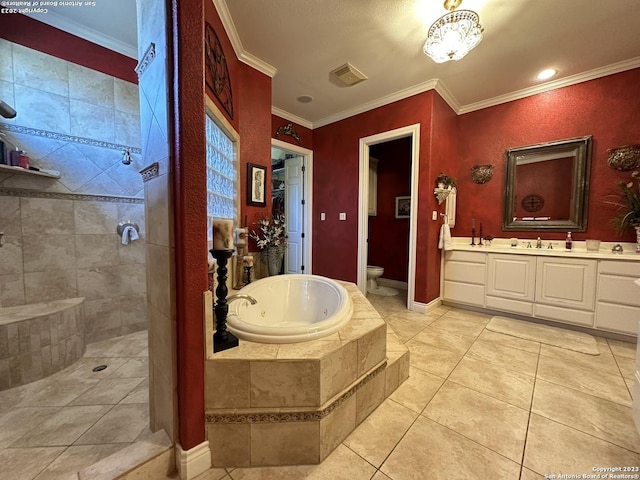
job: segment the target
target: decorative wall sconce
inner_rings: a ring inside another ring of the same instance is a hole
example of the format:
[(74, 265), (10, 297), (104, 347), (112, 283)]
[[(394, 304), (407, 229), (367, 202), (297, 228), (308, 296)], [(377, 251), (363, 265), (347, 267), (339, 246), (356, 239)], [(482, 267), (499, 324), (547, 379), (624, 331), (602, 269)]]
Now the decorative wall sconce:
[(607, 150), (608, 158), (608, 166), (616, 170), (623, 171), (631, 171), (640, 168), (640, 144), (633, 145), (622, 146), (610, 149)]
[(488, 182), (492, 179), (493, 175), (493, 171), (494, 165), (488, 164), (484, 165), (474, 165), (471, 169), (471, 177), (473, 182), (477, 184), (484, 184)]
[(281, 135), (289, 135), (293, 137), (297, 142), (301, 144), (302, 142), (294, 127), (291, 123), (282, 126), (277, 129), (275, 135), (277, 137)]

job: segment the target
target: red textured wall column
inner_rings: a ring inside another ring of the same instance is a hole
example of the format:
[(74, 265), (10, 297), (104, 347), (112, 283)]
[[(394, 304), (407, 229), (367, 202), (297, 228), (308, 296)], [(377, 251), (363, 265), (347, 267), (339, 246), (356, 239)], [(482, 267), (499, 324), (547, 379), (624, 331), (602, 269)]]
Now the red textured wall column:
[(185, 451), (205, 441), (204, 408), (204, 359), (203, 310), (202, 294), (207, 289), (206, 236), (206, 197), (205, 134), (204, 49), (204, 5), (202, 0), (172, 0), (173, 38), (173, 73), (172, 84), (174, 112), (174, 211), (177, 344), (178, 418), (179, 441)]

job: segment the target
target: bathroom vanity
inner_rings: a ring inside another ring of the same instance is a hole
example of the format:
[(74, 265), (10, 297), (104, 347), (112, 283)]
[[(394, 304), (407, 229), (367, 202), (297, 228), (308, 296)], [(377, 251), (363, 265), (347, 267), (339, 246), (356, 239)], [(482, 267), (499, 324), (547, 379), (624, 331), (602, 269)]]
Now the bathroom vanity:
[(640, 317), (640, 296), (634, 281), (640, 277), (640, 255), (631, 250), (631, 246), (622, 253), (611, 253), (611, 244), (603, 243), (601, 249), (595, 252), (587, 251), (583, 242), (574, 242), (574, 251), (565, 251), (562, 243), (555, 241), (552, 249), (548, 249), (549, 242), (545, 240), (543, 249), (527, 248), (528, 240), (515, 247), (509, 247), (507, 239), (494, 241), (491, 246), (470, 246), (470, 239), (455, 238), (452, 249), (444, 252), (441, 297), (445, 303), (468, 306), (584, 327), (599, 331), (637, 337)]

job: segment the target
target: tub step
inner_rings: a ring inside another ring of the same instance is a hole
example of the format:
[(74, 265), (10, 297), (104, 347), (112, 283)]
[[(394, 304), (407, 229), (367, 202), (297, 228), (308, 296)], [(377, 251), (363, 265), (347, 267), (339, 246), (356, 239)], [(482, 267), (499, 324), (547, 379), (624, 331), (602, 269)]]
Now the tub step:
[[(173, 444), (164, 430), (160, 430), (137, 442), (81, 470), (77, 475), (78, 480), (109, 480), (122, 479), (151, 480), (178, 479), (175, 467), (175, 457)], [(69, 480), (77, 478), (72, 476)]]
[(386, 346), (387, 362), (385, 384), (385, 397), (389, 396), (393, 392), (409, 377), (410, 353), (408, 349), (399, 339), (393, 330), (387, 324), (387, 335)]

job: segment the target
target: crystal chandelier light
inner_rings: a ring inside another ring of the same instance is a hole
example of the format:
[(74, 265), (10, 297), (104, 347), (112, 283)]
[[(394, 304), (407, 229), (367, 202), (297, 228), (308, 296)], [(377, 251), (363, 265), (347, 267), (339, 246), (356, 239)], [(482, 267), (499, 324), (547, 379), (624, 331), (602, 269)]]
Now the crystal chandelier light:
[(428, 36), (423, 48), (424, 53), (438, 63), (454, 60), (459, 60), (482, 41), (482, 28), (479, 22), (479, 16), (471, 10), (455, 10), (463, 0), (445, 0), (444, 6), (449, 12), (434, 22), (428, 32)]

